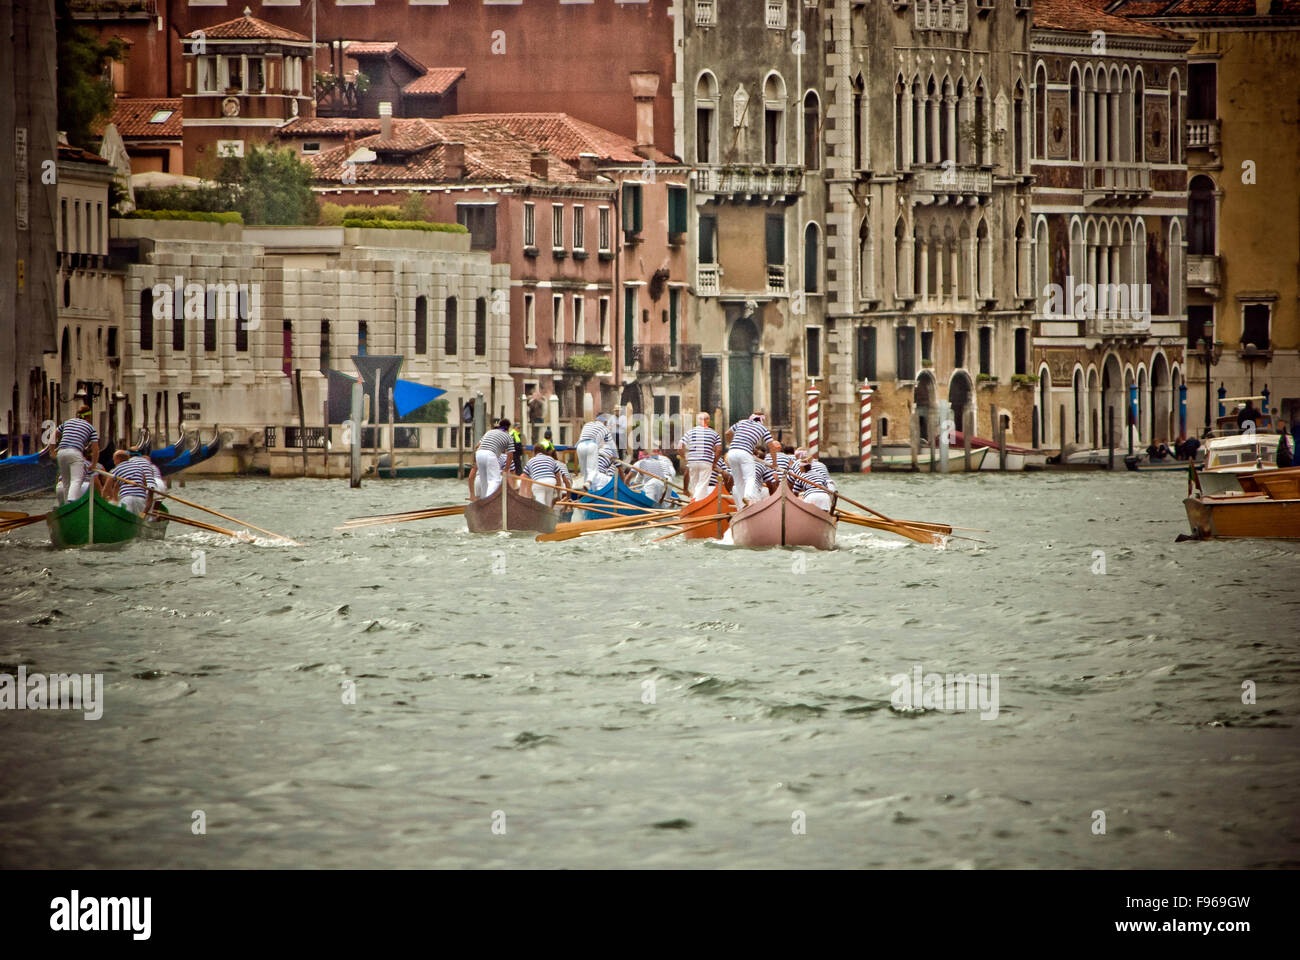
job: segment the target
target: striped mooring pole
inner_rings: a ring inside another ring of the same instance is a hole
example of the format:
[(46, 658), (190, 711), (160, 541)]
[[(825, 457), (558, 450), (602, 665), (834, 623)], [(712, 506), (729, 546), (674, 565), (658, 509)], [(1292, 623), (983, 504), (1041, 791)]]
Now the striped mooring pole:
[(872, 425), (871, 408), (873, 391), (869, 384), (864, 384), (859, 388), (860, 406), (860, 473), (871, 473), (872, 443)]
[(820, 416), (820, 408), (819, 403), (820, 393), (816, 387), (812, 386), (807, 391), (807, 447), (810, 458), (817, 458), (819, 451)]

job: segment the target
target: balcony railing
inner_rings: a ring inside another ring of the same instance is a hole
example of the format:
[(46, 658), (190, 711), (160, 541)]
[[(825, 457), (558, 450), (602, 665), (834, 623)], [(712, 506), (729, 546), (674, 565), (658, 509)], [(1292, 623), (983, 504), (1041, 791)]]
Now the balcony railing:
[(766, 25), (769, 29), (784, 30), (787, 24), (786, 6), (783, 0), (766, 0)]
[(697, 27), (712, 27), (716, 25), (716, 0), (696, 0), (695, 5), (695, 23)]
[(552, 346), (553, 354), (553, 362), (556, 367), (567, 367), (574, 358), (584, 356), (609, 357), (610, 355), (603, 344), (579, 342), (553, 342)]
[(696, 293), (700, 296), (718, 296), (720, 292), (720, 268), (716, 265), (699, 264), (697, 268), (697, 276)]
[(1086, 335), (1093, 337), (1122, 336), (1135, 336), (1148, 334), (1151, 328), (1151, 316), (1130, 315), (1126, 316), (1106, 316), (1098, 315), (1086, 318)]
[(803, 169), (798, 167), (762, 167), (722, 166), (701, 168), (697, 173), (697, 190), (713, 194), (752, 197), (796, 196), (802, 191)]
[(641, 373), (696, 373), (700, 370), (702, 349), (700, 344), (679, 343), (674, 345), (662, 344), (638, 344), (633, 347), (631, 361)]
[(782, 294), (786, 292), (786, 267), (782, 264), (767, 264), (767, 292), (773, 294)]
[(937, 169), (921, 169), (915, 172), (914, 180), (917, 192), (933, 194), (942, 197), (951, 197), (971, 200), (980, 196), (987, 196), (992, 194), (993, 179), (991, 171), (965, 167), (948, 167)]
[(1085, 165), (1085, 202), (1120, 202), (1132, 200), (1150, 193), (1150, 170), (1147, 166), (1133, 163), (1104, 162)]
[(1203, 149), (1213, 150), (1218, 147), (1220, 139), (1220, 124), (1218, 120), (1197, 119), (1186, 121), (1187, 145), (1188, 150)]
[(1220, 262), (1219, 257), (1211, 255), (1189, 255), (1187, 259), (1187, 277), (1186, 282), (1188, 287), (1212, 288), (1220, 285)]

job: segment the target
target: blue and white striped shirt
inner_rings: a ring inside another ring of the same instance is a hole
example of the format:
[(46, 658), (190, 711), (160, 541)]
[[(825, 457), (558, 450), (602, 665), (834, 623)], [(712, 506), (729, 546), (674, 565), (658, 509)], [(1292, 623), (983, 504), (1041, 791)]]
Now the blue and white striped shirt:
[(594, 441), (601, 445), (613, 443), (613, 435), (607, 426), (599, 421), (592, 421), (585, 424), (579, 436), (579, 442), (588, 441)]
[(534, 455), (529, 461), (524, 470), (524, 475), (531, 479), (556, 484), (559, 473), (560, 464), (553, 458), (543, 453)]
[(154, 479), (154, 475), (151, 463), (143, 457), (135, 456), (114, 467), (110, 474), (119, 479), (119, 497), (146, 497)]
[(731, 471), (724, 458), (718, 457), (714, 462), (709, 484), (709, 486), (714, 486), (720, 483), (723, 476), (731, 476)]
[(825, 466), (818, 460), (808, 461), (808, 468), (804, 470), (796, 468), (791, 470), (787, 478), (792, 490), (796, 493), (802, 493), (812, 487), (805, 480), (810, 480), (819, 485), (833, 491), (834, 487)]
[(618, 464), (616, 455), (611, 453), (607, 450), (602, 450), (599, 455), (598, 459), (597, 468), (598, 473), (612, 476), (616, 473)]
[(479, 442), (479, 449), (500, 455), (508, 454), (514, 450), (513, 440), (508, 433), (497, 428), (491, 428), (484, 433)]
[(90, 443), (98, 441), (99, 436), (89, 421), (81, 418), (74, 418), (65, 422), (60, 429), (60, 437), (59, 450), (69, 449), (82, 453)]
[(555, 460), (557, 475), (571, 482), (572, 478), (571, 474), (564, 462), (559, 460)]
[(739, 449), (752, 454), (757, 447), (767, 445), (773, 439), (767, 428), (761, 422), (750, 419), (737, 422), (731, 428), (733, 436), (729, 450)]
[(714, 452), (722, 440), (718, 433), (709, 427), (697, 426), (687, 431), (680, 440), (679, 446), (684, 446), (687, 451), (686, 458), (688, 462), (699, 462), (708, 463), (714, 459)]

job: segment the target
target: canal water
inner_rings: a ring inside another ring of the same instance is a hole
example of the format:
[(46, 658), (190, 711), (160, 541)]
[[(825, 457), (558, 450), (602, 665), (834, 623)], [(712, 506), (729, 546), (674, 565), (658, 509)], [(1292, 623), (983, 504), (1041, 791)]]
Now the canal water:
[[(247, 543), (173, 524), (164, 543), (138, 542), (116, 552), (53, 551), (40, 524), (0, 539), (0, 672), (103, 674), (102, 718), (51, 710), (0, 711), (0, 867), (1135, 867), (1294, 867), (1300, 865), (1300, 550), (1278, 542), (1175, 543), (1186, 528), (1183, 475), (1040, 474), (846, 477), (841, 491), (890, 515), (988, 529), (940, 550), (842, 525), (836, 552), (746, 551), (712, 543), (621, 532), (544, 545), (524, 536), (469, 536), (458, 517), (337, 534), (342, 518), (461, 501), (464, 487), (452, 481), (368, 481), (356, 492), (338, 480), (194, 479), (179, 494), (301, 541)], [(986, 709), (924, 697), (929, 673), (981, 676)], [(29, 499), (0, 508), (46, 509)]]

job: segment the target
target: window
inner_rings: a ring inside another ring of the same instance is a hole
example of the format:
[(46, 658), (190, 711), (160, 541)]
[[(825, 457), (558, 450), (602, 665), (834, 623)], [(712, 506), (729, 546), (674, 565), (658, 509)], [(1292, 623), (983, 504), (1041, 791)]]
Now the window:
[(704, 164), (717, 163), (717, 109), (718, 87), (716, 79), (711, 73), (705, 72), (698, 80), (696, 88), (696, 125), (695, 132), (696, 162)]
[(877, 347), (876, 342), (877, 332), (875, 327), (864, 326), (857, 329), (855, 374), (858, 382), (874, 382), (877, 378)]
[(586, 342), (585, 330), (585, 301), (583, 295), (579, 294), (573, 295), (573, 322), (574, 334), (573, 338), (575, 343), (582, 343)]
[(178, 289), (174, 293), (172, 347), (173, 351), (183, 351), (185, 347), (185, 316), (183, 291)]
[(213, 55), (198, 57), (198, 93), (220, 93), (218, 82), (217, 57)]
[(717, 264), (716, 235), (716, 216), (701, 214), (699, 218), (699, 237), (698, 248), (699, 264)]
[(785, 84), (781, 77), (775, 73), (769, 75), (764, 85), (764, 161), (769, 164), (785, 164)]
[(562, 204), (552, 204), (552, 246), (553, 250), (564, 249), (564, 209)]
[(304, 141), (302, 145), (302, 153), (305, 155), (313, 155), (321, 152), (321, 141)]
[(688, 201), (686, 187), (669, 185), (668, 190), (668, 234), (670, 242), (685, 235), (688, 229)]
[(954, 333), (954, 368), (960, 369), (967, 367), (967, 362), (966, 358), (967, 350), (968, 334), (964, 331), (958, 331)]
[(292, 376), (294, 355), (293, 348), (293, 330), (292, 321), (286, 320), (282, 326), (282, 371), (286, 377)]
[(423, 296), (418, 296), (415, 301), (414, 332), (414, 350), (417, 355), (427, 354), (427, 298)]
[(217, 299), (221, 294), (215, 289), (208, 289), (205, 299), (203, 346), (204, 352), (215, 352), (217, 348)]
[(623, 360), (624, 366), (630, 366), (635, 344), (636, 316), (638, 303), (637, 289), (636, 285), (626, 285), (625, 290), (624, 319), (624, 345)]
[(358, 340), (357, 351), (358, 355), (365, 356), (367, 353), (367, 348), (368, 330), (366, 321), (359, 321), (358, 326)]
[(330, 321), (326, 320), (320, 321), (320, 371), (325, 374), (330, 369), (331, 359), (330, 326)]
[(535, 295), (527, 292), (524, 296), (525, 342), (526, 347), (536, 347), (536, 328)]
[(1191, 63), (1188, 67), (1188, 120), (1214, 120), (1217, 116), (1217, 68), (1215, 63)]
[(249, 348), (248, 341), (248, 331), (251, 317), (250, 312), (251, 308), (248, 290), (240, 289), (238, 296), (238, 309), (235, 321), (235, 348), (237, 352), (247, 352)]
[(785, 260), (784, 215), (768, 213), (766, 217), (766, 259), (769, 266), (784, 266)]
[(95, 253), (100, 254), (106, 253), (103, 238), (103, 206), (102, 202), (96, 202), (96, 225), (95, 232), (96, 236)]
[(117, 327), (108, 327), (106, 355), (111, 358), (118, 356), (118, 331)]
[(487, 327), (487, 301), (485, 297), (478, 297), (475, 304), (475, 343), (474, 352), (477, 357), (486, 355)]
[(1014, 172), (1023, 173), (1026, 168), (1025, 131), (1026, 133), (1024, 101), (1025, 93), (1023, 84), (1018, 81), (1014, 87), (1013, 108), (1013, 156)]
[(152, 287), (145, 286), (141, 291), (140, 298), (139, 319), (140, 323), (139, 332), (139, 346), (141, 351), (153, 351), (154, 318), (153, 314), (154, 302)]
[(1258, 350), (1268, 350), (1270, 345), (1270, 332), (1269, 328), (1270, 312), (1270, 305), (1266, 303), (1253, 303), (1244, 305), (1243, 316), (1243, 326), (1241, 340), (1242, 348), (1252, 343)]
[[(820, 108), (817, 94), (811, 90), (805, 95), (804, 104), (804, 166), (809, 170), (820, 170)], [(855, 160), (858, 159), (855, 152)]]
[(248, 61), (248, 83), (246, 88), (247, 92), (256, 93), (265, 93), (265, 78), (264, 63), (262, 57), (250, 57)]
[(581, 205), (575, 205), (573, 209), (573, 249), (576, 251), (585, 251), (585, 228), (584, 219), (585, 207)]
[(70, 252), (68, 229), (68, 207), (67, 198), (61, 199), (61, 229), (62, 243), (60, 249), (63, 252)]
[(458, 318), (458, 302), (456, 296), (446, 297), (445, 306), (444, 333), (444, 354), (453, 357), (457, 352)]
[(819, 292), (820, 254), (820, 232), (816, 224), (810, 222), (805, 229), (804, 246), (804, 290), (808, 293), (815, 293)]
[(1188, 254), (1194, 256), (1213, 256), (1215, 252), (1215, 191), (1213, 182), (1208, 176), (1201, 175), (1194, 177), (1189, 187), (1188, 228)]
[(916, 357), (915, 328), (911, 326), (899, 326), (896, 331), (897, 373), (896, 379), (908, 381), (916, 379)]
[(564, 342), (564, 319), (563, 296), (559, 295), (553, 295), (552, 300), (552, 314), (553, 318), (552, 337), (552, 342), (557, 344)]
[(1028, 375), (1028, 335), (1029, 331), (1025, 328), (1017, 328), (1014, 332), (1014, 374), (1019, 375)]
[(609, 252), (611, 243), (610, 216), (610, 211), (608, 207), (600, 207), (598, 211), (598, 248), (600, 252)]
[(813, 378), (821, 376), (821, 330), (817, 327), (806, 327), (806, 377)]
[(471, 234), (471, 249), (490, 250), (495, 249), (496, 239), (496, 204), (463, 204), (457, 204), (457, 222), (466, 227)]
[(527, 201), (524, 205), (523, 216), (523, 245), (527, 248), (532, 248), (536, 247), (535, 225), (535, 204)]
[(979, 329), (979, 363), (978, 374), (992, 375), (992, 328), (986, 326)]
[(1034, 156), (1041, 158), (1046, 158), (1049, 133), (1047, 123), (1046, 103), (1048, 93), (1046, 71), (1043, 65), (1039, 64), (1036, 70), (1034, 86)]
[(1188, 322), (1187, 349), (1197, 349), (1199, 340), (1213, 341), (1213, 315), (1214, 309), (1212, 305), (1189, 305), (1187, 309)]
[(237, 56), (228, 56), (221, 59), (225, 66), (227, 80), (224, 88), (228, 91), (242, 91), (244, 87), (243, 60)]
[(1171, 74), (1169, 81), (1169, 162), (1176, 164), (1183, 162), (1181, 151), (1182, 139), (1182, 123), (1181, 119), (1182, 101), (1179, 80), (1177, 74)]
[(933, 360), (933, 344), (934, 336), (933, 331), (921, 331), (921, 358), (923, 366), (932, 364)]
[(771, 407), (771, 426), (792, 426), (791, 391), (791, 370), (789, 357), (771, 357), (770, 364)]
[(599, 301), (599, 343), (607, 346), (609, 343), (609, 325), (610, 299), (607, 297), (601, 297)]
[(642, 189), (640, 184), (630, 183), (625, 183), (622, 188), (623, 220), (623, 229), (629, 238), (640, 234), (643, 226), (642, 213)]
[(670, 354), (675, 358), (677, 353), (678, 334), (680, 323), (680, 289), (674, 287), (669, 290), (669, 342)]

